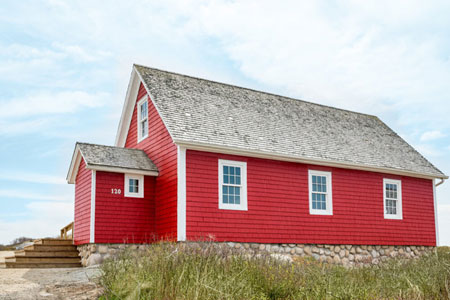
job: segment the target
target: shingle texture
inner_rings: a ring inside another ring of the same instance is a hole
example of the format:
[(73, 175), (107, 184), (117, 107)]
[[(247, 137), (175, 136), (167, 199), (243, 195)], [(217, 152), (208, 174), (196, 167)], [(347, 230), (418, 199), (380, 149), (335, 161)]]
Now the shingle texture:
[(257, 151), (296, 158), (317, 159), (321, 160), (355, 164), (371, 167), (390, 168), (441, 177), (446, 176), (379, 119), (374, 116), (339, 109), (285, 97), (155, 69), (136, 65), (136, 69), (140, 74), (157, 108), (173, 139), (179, 141), (204, 143), (214, 146), (227, 146), (249, 151)]
[(144, 151), (137, 149), (133, 149), (84, 143), (78, 143), (77, 144), (87, 165), (92, 166), (97, 166), (114, 167), (145, 171), (159, 171), (155, 165), (146, 154)]

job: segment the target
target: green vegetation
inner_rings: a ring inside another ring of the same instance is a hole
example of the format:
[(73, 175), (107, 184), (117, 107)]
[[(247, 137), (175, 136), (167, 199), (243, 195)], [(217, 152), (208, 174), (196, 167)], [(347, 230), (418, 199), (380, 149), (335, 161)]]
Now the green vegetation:
[(102, 267), (104, 273), (101, 280), (106, 292), (102, 299), (267, 299), (445, 299), (450, 299), (450, 248), (441, 246), (437, 252), (417, 259), (405, 260), (394, 259), (380, 265), (347, 269), (343, 267), (318, 263), (310, 259), (304, 259), (289, 263), (267, 257), (247, 257), (240, 255), (229, 256), (224, 250), (212, 244), (202, 249), (189, 247), (177, 248), (175, 244), (167, 243), (154, 244), (149, 250), (138, 252), (124, 252), (117, 259), (106, 261)]

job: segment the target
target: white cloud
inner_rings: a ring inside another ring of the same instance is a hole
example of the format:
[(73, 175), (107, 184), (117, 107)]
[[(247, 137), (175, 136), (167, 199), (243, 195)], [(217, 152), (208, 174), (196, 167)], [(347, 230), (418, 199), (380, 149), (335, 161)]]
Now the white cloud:
[(35, 238), (49, 237), (54, 237), (58, 236), (60, 229), (69, 223), (73, 221), (73, 203), (47, 202), (32, 202), (25, 207), (27, 212), (28, 218), (15, 221), (10, 221), (2, 220), (0, 215), (0, 243), (6, 244), (18, 237), (25, 236)]
[(37, 183), (46, 184), (67, 184), (64, 178), (62, 178), (59, 176), (55, 176), (30, 172), (22, 172), (12, 171), (0, 170), (0, 180), (18, 181), (25, 182)]
[(437, 157), (443, 155), (444, 153), (439, 149), (433, 145), (429, 144), (415, 144), (414, 147), (420, 153), (426, 157)]
[(448, 217), (450, 214), (450, 204), (442, 204), (438, 205), (438, 217), (439, 231), (440, 245), (445, 245), (450, 246), (450, 235), (449, 231), (450, 227), (450, 220)]
[(63, 91), (58, 93), (44, 92), (37, 92), (34, 94), (2, 102), (2, 110), (0, 110), (0, 118), (11, 118), (26, 117), (40, 115), (46, 115), (72, 113), (77, 112), (84, 108), (94, 108), (103, 106), (111, 95), (101, 92), (92, 94), (82, 91)]
[(0, 189), (0, 197), (5, 198), (15, 198), (33, 200), (58, 201), (56, 202), (72, 202), (73, 200), (73, 195), (69, 195), (66, 193), (62, 193), (58, 195), (54, 195), (40, 194), (35, 192), (31, 192), (26, 190), (18, 190), (4, 189)]
[(438, 130), (433, 130), (431, 131), (427, 131), (423, 133), (420, 137), (420, 141), (429, 141), (439, 139), (444, 137), (447, 136), (440, 131)]

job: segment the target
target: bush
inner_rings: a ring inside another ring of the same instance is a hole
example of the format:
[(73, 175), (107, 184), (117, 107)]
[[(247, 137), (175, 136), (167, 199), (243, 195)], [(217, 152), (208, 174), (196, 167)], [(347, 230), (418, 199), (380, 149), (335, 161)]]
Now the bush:
[(102, 265), (103, 275), (101, 280), (106, 292), (102, 299), (244, 299), (398, 299), (449, 299), (450, 291), (450, 248), (442, 247), (435, 253), (409, 260), (394, 259), (379, 265), (348, 269), (344, 267), (319, 263), (311, 259), (302, 259), (292, 263), (280, 261), (269, 256), (258, 256), (232, 255), (215, 244), (210, 244), (203, 248), (195, 248), (169, 243), (154, 244), (147, 251), (125, 251), (116, 259), (107, 261)]

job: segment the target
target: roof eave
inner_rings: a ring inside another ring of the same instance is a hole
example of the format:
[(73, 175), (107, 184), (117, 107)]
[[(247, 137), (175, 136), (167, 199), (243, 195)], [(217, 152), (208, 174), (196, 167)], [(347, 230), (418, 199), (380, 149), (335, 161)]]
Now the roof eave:
[(372, 166), (346, 162), (310, 158), (284, 155), (275, 153), (271, 153), (263, 151), (242, 149), (241, 148), (218, 145), (180, 140), (174, 140), (174, 143), (187, 149), (219, 153), (239, 155), (253, 157), (283, 161), (287, 161), (325, 166), (368, 171), (382, 173), (407, 176), (428, 179), (448, 179), (448, 175), (442, 174), (443, 175), (422, 173), (412, 171), (381, 167)]
[(135, 174), (139, 175), (154, 176), (158, 176), (159, 172), (158, 171), (146, 170), (130, 168), (103, 165), (91, 164), (87, 164), (86, 168), (89, 169), (99, 171), (103, 171), (117, 173)]
[(133, 65), (129, 83), (128, 86), (126, 95), (118, 128), (115, 142), (115, 146), (120, 147), (124, 147), (126, 140), (132, 117), (134, 106), (134, 101), (137, 97), (139, 86), (140, 80), (138, 75), (137, 77), (137, 71), (134, 65)]
[(84, 159), (82, 155), (81, 150), (78, 143), (76, 145), (73, 153), (71, 162), (66, 179), (69, 184), (75, 184), (75, 180), (77, 175), (80, 163), (82, 158)]

